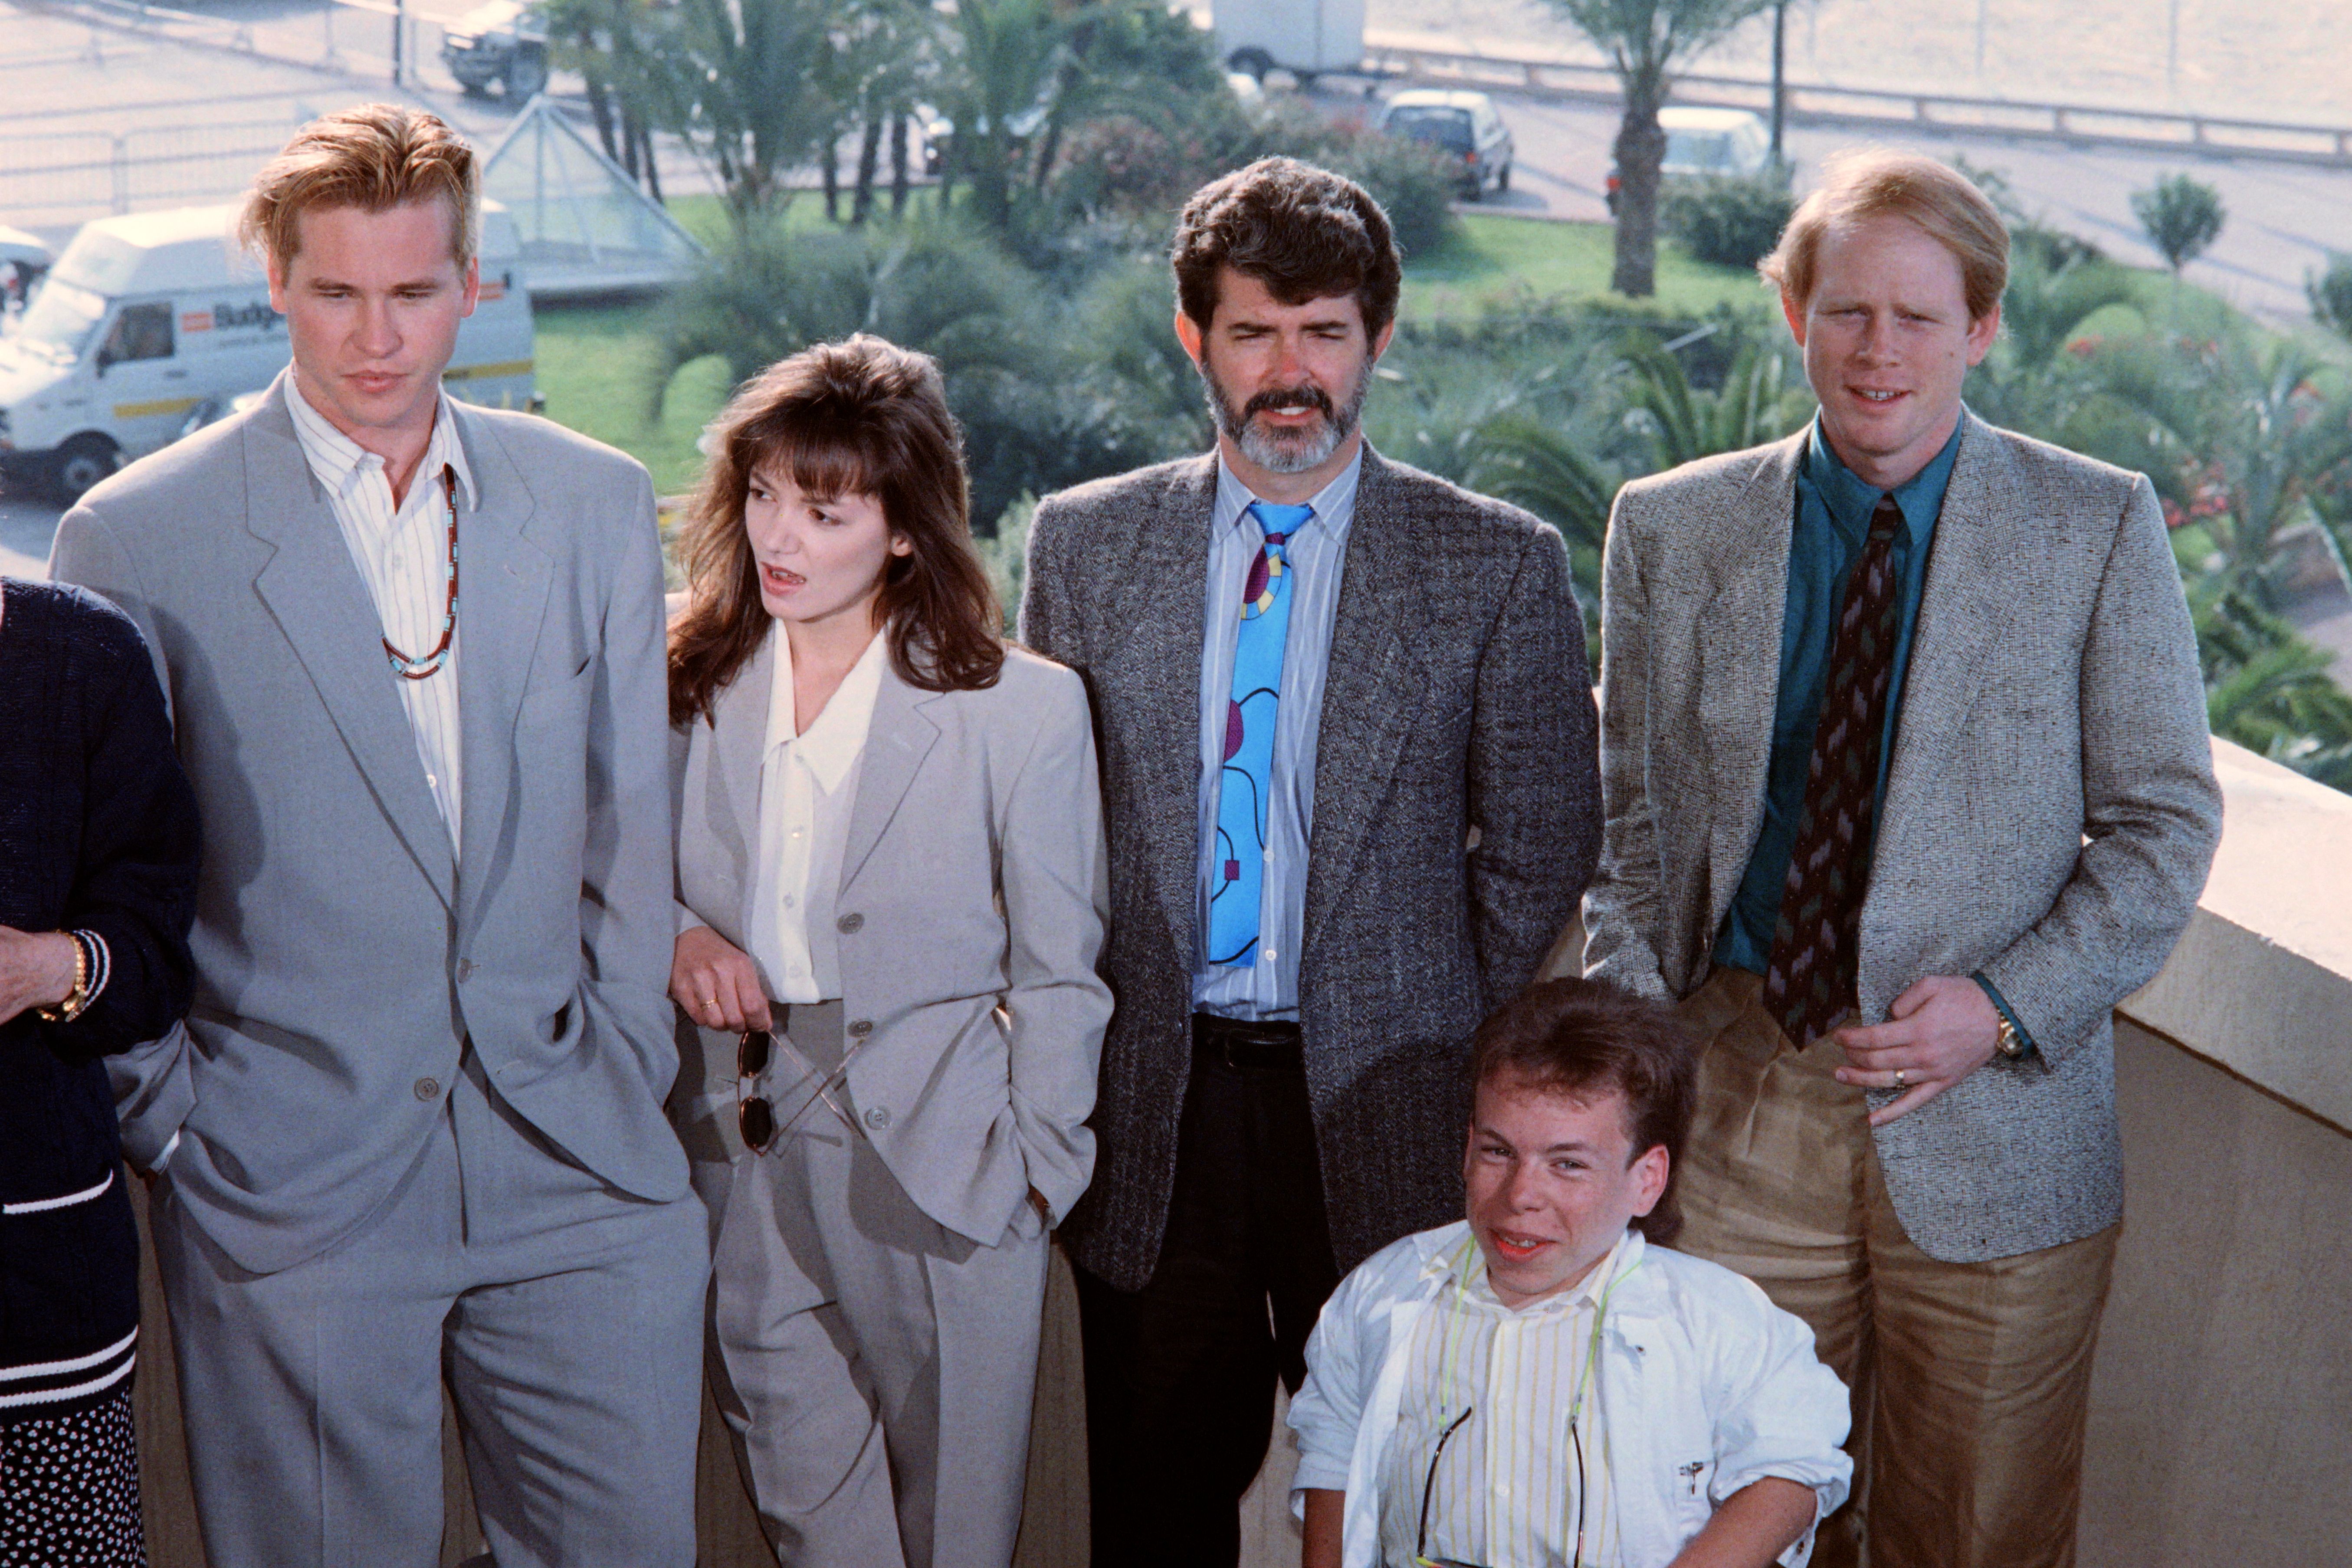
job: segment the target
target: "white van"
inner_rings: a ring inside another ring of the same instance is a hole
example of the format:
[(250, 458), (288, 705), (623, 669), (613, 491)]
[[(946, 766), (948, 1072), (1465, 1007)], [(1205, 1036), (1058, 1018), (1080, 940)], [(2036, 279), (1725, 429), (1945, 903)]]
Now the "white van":
[[(260, 263), (238, 248), (232, 234), (239, 208), (226, 205), (109, 217), (85, 224), (46, 278), (13, 331), (0, 340), (0, 477), (40, 484), (68, 502), (127, 460), (158, 449), (272, 380), (289, 359), (284, 321), (270, 306)], [(496, 407), (530, 407), (533, 391), (533, 325), (514, 225), (504, 209), (486, 202), (482, 223), (480, 303), (461, 327), (446, 382), (452, 395)]]

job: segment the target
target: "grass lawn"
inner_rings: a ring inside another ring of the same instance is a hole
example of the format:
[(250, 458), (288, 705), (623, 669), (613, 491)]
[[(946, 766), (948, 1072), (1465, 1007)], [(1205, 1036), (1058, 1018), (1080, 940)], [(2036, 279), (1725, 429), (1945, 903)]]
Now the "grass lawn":
[(1613, 261), (1613, 227), (1606, 223), (1564, 222), (1487, 214), (1465, 214), (1448, 242), (1406, 267), (1402, 312), (1406, 320), (1427, 321), (1476, 314), (1489, 300), (1523, 290), (1540, 297), (1565, 295), (1580, 299), (1613, 298), (1630, 309), (1653, 309), (1670, 318), (1701, 314), (1721, 303), (1769, 308), (1770, 300), (1755, 272), (1696, 262), (1675, 243), (1662, 240), (1658, 248), (1655, 297), (1643, 303), (1609, 294)]
[[(667, 392), (657, 418), (648, 420), (648, 385), (655, 359), (651, 303), (584, 307), (542, 306), (536, 317), (536, 374), (550, 418), (633, 454), (648, 466), (659, 493), (673, 494), (689, 488), (700, 468), (694, 440), (729, 392), (721, 363), (714, 357), (687, 365)], [(1605, 296), (1612, 265), (1612, 231), (1607, 225), (1556, 222), (1475, 214), (1464, 216), (1458, 234), (1435, 252), (1407, 266), (1402, 310), (1408, 319), (1423, 321), (1479, 312), (1487, 302), (1523, 291), (1585, 297)], [(1670, 318), (1699, 314), (1721, 301), (1763, 302), (1754, 274), (1695, 262), (1670, 243), (1660, 245), (1656, 308)], [(672, 215), (708, 243), (722, 235), (726, 219), (717, 197), (694, 195), (671, 202)], [(810, 195), (793, 203), (787, 224), (814, 227), (824, 225), (822, 201)]]

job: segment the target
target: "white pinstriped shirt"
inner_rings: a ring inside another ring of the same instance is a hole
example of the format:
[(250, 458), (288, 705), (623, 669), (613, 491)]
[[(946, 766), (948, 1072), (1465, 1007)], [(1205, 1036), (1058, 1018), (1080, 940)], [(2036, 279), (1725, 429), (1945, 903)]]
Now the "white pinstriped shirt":
[[(1429, 1495), (1427, 1555), (1494, 1568), (1564, 1568), (1577, 1560), (1578, 1494), (1583, 1492), (1584, 1568), (1615, 1568), (1622, 1557), (1597, 1390), (1583, 1379), (1599, 1305), (1626, 1250), (1623, 1237), (1577, 1287), (1521, 1309), (1507, 1307), (1490, 1288), (1484, 1256), (1472, 1239), (1441, 1264), (1448, 1281), (1415, 1326), (1396, 1427), (1383, 1460), (1381, 1486), (1382, 1560), (1392, 1568), (1412, 1563), (1425, 1489)], [(1444, 1445), (1431, 1485), (1430, 1460), (1442, 1432), (1467, 1408), (1471, 1415)]]
[[(383, 458), (360, 447), (309, 404), (300, 392), (298, 374), (289, 370), (286, 398), (299, 444), (315, 477), (328, 492), (339, 527), (377, 611), (384, 637), (409, 658), (422, 658), (438, 643), (446, 601), (451, 503), (462, 517), (478, 504), (475, 488), (445, 393), (439, 395), (430, 442), (401, 504), (395, 507)], [(406, 679), (385, 668), (402, 700), (427, 784), (449, 833), (453, 852), (460, 847), (462, 760), (457, 679), (463, 626), (454, 635), (448, 658), (436, 672), (421, 679)], [(446, 500), (440, 477), (445, 467), (456, 474), (456, 495)]]

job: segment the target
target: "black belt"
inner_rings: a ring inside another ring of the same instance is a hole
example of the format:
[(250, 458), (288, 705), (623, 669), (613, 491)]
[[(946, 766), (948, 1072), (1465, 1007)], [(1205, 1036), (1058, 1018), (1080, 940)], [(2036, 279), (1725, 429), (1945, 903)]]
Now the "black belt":
[(1303, 1069), (1302, 1033), (1298, 1024), (1281, 1021), (1246, 1021), (1198, 1012), (1192, 1016), (1195, 1059), (1207, 1058), (1233, 1068)]

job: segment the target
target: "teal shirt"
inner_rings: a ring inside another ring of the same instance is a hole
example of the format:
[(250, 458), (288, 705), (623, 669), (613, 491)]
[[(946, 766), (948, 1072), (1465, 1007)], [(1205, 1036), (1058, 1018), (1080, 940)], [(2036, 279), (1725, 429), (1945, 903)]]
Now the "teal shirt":
[[(1817, 416), (1798, 473), (1776, 702), (1761, 830), (1713, 951), (1715, 963), (1762, 973), (1766, 970), (1799, 822), (1844, 582), (1863, 548), (1883, 492), (1866, 484), (1840, 460), (1827, 443)], [(1960, 426), (1927, 467), (1891, 492), (1905, 519), (1893, 547), (1899, 618), (1880, 755), (1872, 827), (1883, 801), (1936, 522), (1960, 443)]]
[[(1853, 473), (1830, 448), (1816, 417), (1798, 474), (1778, 688), (1761, 831), (1713, 950), (1714, 963), (1762, 974), (1766, 971), (1802, 805), (1833, 633), (1842, 605), (1843, 584), (1865, 542), (1870, 521), (1883, 495), (1891, 493), (1905, 520), (1894, 545), (1899, 617), (1871, 826), (1874, 837), (1892, 755), (1934, 531), (1960, 444), (1961, 425), (1927, 468), (1889, 493), (1874, 489)], [(2032, 1040), (1998, 989), (1980, 973), (1972, 976), (2030, 1049)]]

